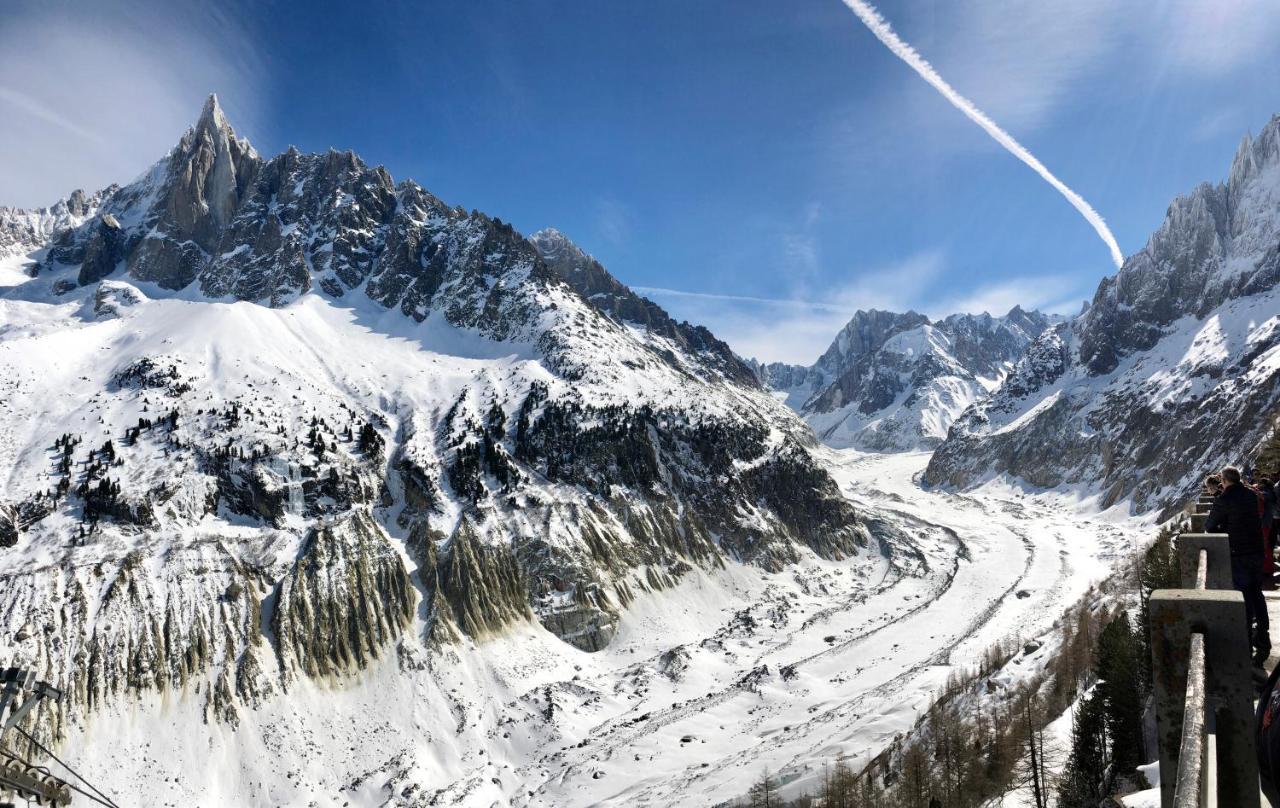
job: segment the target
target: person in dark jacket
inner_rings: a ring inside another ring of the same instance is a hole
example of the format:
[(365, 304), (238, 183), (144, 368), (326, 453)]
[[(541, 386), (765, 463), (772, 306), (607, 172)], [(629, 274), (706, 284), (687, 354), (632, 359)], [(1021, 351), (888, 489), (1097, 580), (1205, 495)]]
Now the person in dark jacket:
[(1241, 472), (1235, 467), (1223, 468), (1221, 475), (1224, 488), (1214, 501), (1206, 522), (1206, 532), (1228, 534), (1230, 547), (1233, 586), (1243, 594), (1246, 610), (1246, 629), (1250, 634), (1259, 664), (1265, 661), (1270, 650), (1269, 619), (1263, 594), (1263, 544), (1258, 494), (1243, 485)]

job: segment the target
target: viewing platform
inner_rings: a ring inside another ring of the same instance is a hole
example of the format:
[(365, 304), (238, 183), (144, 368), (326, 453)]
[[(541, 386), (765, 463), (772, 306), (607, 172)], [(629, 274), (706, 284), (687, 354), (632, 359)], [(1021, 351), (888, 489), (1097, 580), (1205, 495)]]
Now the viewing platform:
[[(1175, 539), (1182, 588), (1154, 590), (1149, 599), (1155, 720), (1160, 777), (1160, 805), (1164, 808), (1199, 808), (1203, 806), (1280, 807), (1274, 793), (1269, 801), (1260, 785), (1255, 730), (1255, 715), (1259, 688), (1264, 684), (1263, 672), (1253, 665), (1248, 633), (1241, 630), (1245, 623), (1245, 598), (1232, 586), (1230, 545), (1227, 534), (1203, 532), (1212, 500), (1203, 496), (1189, 508), (1188, 529)], [(1274, 636), (1280, 634), (1280, 591), (1264, 592)], [(1277, 643), (1263, 667), (1268, 673), (1280, 662), (1280, 647)]]

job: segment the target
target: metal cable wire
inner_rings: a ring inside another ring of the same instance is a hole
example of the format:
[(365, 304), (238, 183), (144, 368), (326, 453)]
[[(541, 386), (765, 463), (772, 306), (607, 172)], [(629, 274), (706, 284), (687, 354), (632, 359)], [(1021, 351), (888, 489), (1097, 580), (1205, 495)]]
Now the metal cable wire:
[(38, 749), (51, 758), (59, 764), (99, 796), (95, 796), (69, 783), (65, 783), (69, 788), (111, 808), (121, 808), (115, 802), (67, 764), (55, 755), (52, 751), (45, 747), (29, 733), (19, 726), (12, 727), (22, 735)]
[[(10, 766), (21, 765), (27, 773), (36, 772), (44, 778), (71, 789), (80, 790), (56, 776), (46, 767), (33, 764), (11, 752), (0, 749), (0, 756), (7, 760)], [(25, 800), (29, 807), (31, 803), (31, 799), (24, 790), (21, 798)], [(103, 802), (90, 794), (85, 794), (99, 803)]]

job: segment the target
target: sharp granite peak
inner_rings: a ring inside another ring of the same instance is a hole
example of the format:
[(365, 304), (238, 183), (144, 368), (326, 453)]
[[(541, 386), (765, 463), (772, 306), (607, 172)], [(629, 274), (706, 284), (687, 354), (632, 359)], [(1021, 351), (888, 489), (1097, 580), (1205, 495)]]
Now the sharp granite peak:
[[(152, 697), (199, 703), (203, 720), (237, 727), (264, 703), (297, 697), (364, 671), (398, 672), (433, 709), (463, 711), (436, 665), (497, 636), (547, 637), (577, 653), (607, 648), (634, 601), (685, 585), (735, 598), (725, 567), (776, 571), (834, 565), (853, 583), (896, 566), (911, 544), (885, 523), (857, 512), (840, 490), (808, 426), (759, 386), (751, 370), (706, 329), (675, 321), (553, 230), (527, 238), (496, 217), (447, 205), (411, 180), (398, 182), (350, 152), (259, 154), (233, 128), (212, 95), (194, 127), (139, 180), (34, 211), (0, 209), (0, 464), (9, 471), (0, 484), (0, 628), (16, 638), (14, 653), (69, 695), (33, 725), (46, 739), (89, 730), (89, 714)], [(491, 778), (486, 767), (451, 758), (438, 797), (446, 803)], [(561, 732), (552, 702), (528, 702), (531, 749)]]
[(999, 385), (1010, 368), (1037, 336), (1062, 318), (1016, 307), (1003, 316), (955, 314), (936, 321), (916, 312), (857, 311), (823, 355), (811, 366), (753, 363), (762, 383), (776, 391), (804, 417), (823, 441), (840, 448), (851, 447), (872, 451), (905, 451), (931, 449), (941, 443), (955, 417)]
[(1041, 487), (1071, 486), (1097, 492), (1105, 506), (1128, 500), (1139, 511), (1158, 509), (1167, 515), (1196, 490), (1203, 469), (1241, 460), (1267, 435), (1280, 402), (1280, 135), (1280, 116), (1273, 117), (1256, 137), (1242, 139), (1224, 183), (1203, 183), (1170, 205), (1165, 220), (1142, 249), (1128, 258), (1116, 274), (1102, 280), (1085, 312), (1039, 335), (999, 389), (963, 413), (933, 456), (925, 477), (929, 483), (969, 486), (1002, 472)]

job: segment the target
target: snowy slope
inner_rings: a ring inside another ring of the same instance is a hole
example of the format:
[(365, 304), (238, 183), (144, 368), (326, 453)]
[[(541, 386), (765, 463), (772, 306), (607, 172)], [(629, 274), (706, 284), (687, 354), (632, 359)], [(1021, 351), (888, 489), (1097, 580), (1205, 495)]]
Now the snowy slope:
[(807, 426), (763, 389), (721, 342), (643, 302), (595, 266), (591, 280), (612, 285), (614, 297), (597, 305), (509, 224), (447, 205), (412, 182), (398, 183), (349, 152), (264, 158), (234, 132), (214, 98), (172, 152), (135, 182), (40, 210), (0, 212), (0, 631), (14, 642), (4, 657), (31, 664), (70, 695), (60, 708), (41, 712), (35, 726), (52, 737), (91, 731), (97, 713), (156, 698), (231, 731), (273, 700), (344, 683), (376, 667), (416, 671), (459, 646), (516, 633), (563, 655), (607, 649), (636, 600), (740, 564), (765, 571), (831, 563), (858, 581), (885, 568), (894, 530), (872, 527), (841, 493)]
[(798, 788), (812, 783), (824, 757), (876, 755), (915, 720), (953, 666), (971, 664), (994, 639), (1037, 634), (1132, 542), (1139, 524), (1057, 496), (1028, 497), (997, 484), (965, 496), (917, 489), (926, 455), (873, 456), (830, 451), (713, 336), (638, 298), (557, 233), (526, 239), (498, 219), (452, 207), (348, 153), (260, 155), (234, 133), (213, 100), (175, 150), (137, 181), (51, 213), (5, 212), (15, 248), (0, 258), (0, 619), (5, 661), (32, 665), (69, 695), (59, 710), (42, 710), (33, 726), (125, 805), (712, 805), (739, 794), (768, 766)]
[(825, 443), (837, 447), (853, 447), (873, 451), (906, 451), (932, 448), (941, 442), (954, 419), (970, 405), (994, 389), (1025, 348), (1057, 318), (1015, 307), (1005, 316), (955, 314), (935, 322), (913, 311), (901, 314), (873, 310), (857, 312), (818, 361), (811, 367), (777, 364), (755, 365), (761, 380), (801, 414)]
[(1011, 474), (1039, 487), (1078, 486), (1103, 493), (1105, 505), (1129, 499), (1138, 510), (1175, 508), (1191, 494), (1205, 470), (1244, 459), (1263, 436), (1280, 408), (1280, 149), (1280, 120), (1277, 116), (1253, 139), (1245, 138), (1235, 156), (1227, 183), (1201, 186), (1172, 202), (1165, 221), (1143, 249), (1128, 259), (1117, 274), (1102, 281), (1088, 310), (1039, 337), (996, 393), (972, 406), (955, 424), (929, 464), (926, 481), (965, 487), (996, 474)]
[[(1136, 546), (1145, 526), (1115, 514), (1096, 515), (1093, 502), (1037, 496), (996, 485), (965, 495), (919, 491), (913, 482), (928, 458), (923, 454), (867, 455), (831, 452), (827, 456), (846, 495), (911, 538), (873, 566), (809, 559), (777, 574), (743, 564), (694, 570), (670, 590), (640, 594), (623, 616), (615, 640), (596, 654), (575, 649), (527, 622), (481, 642), (464, 641), (437, 647), (419, 641), (427, 626), (417, 617), (395, 649), (356, 674), (322, 679), (301, 678), (239, 710), (235, 721), (206, 721), (203, 694), (192, 685), (183, 694), (144, 693), (103, 703), (86, 724), (73, 726), (65, 746), (78, 754), (72, 762), (96, 782), (140, 804), (378, 806), (384, 805), (711, 806), (740, 795), (767, 769), (785, 780), (790, 794), (816, 787), (823, 763), (842, 753), (859, 762), (876, 756), (912, 725), (955, 669), (975, 665), (991, 642), (1037, 636), (1051, 628), (1062, 609)], [(1047, 660), (1038, 657), (1014, 662), (1032, 674)]]

